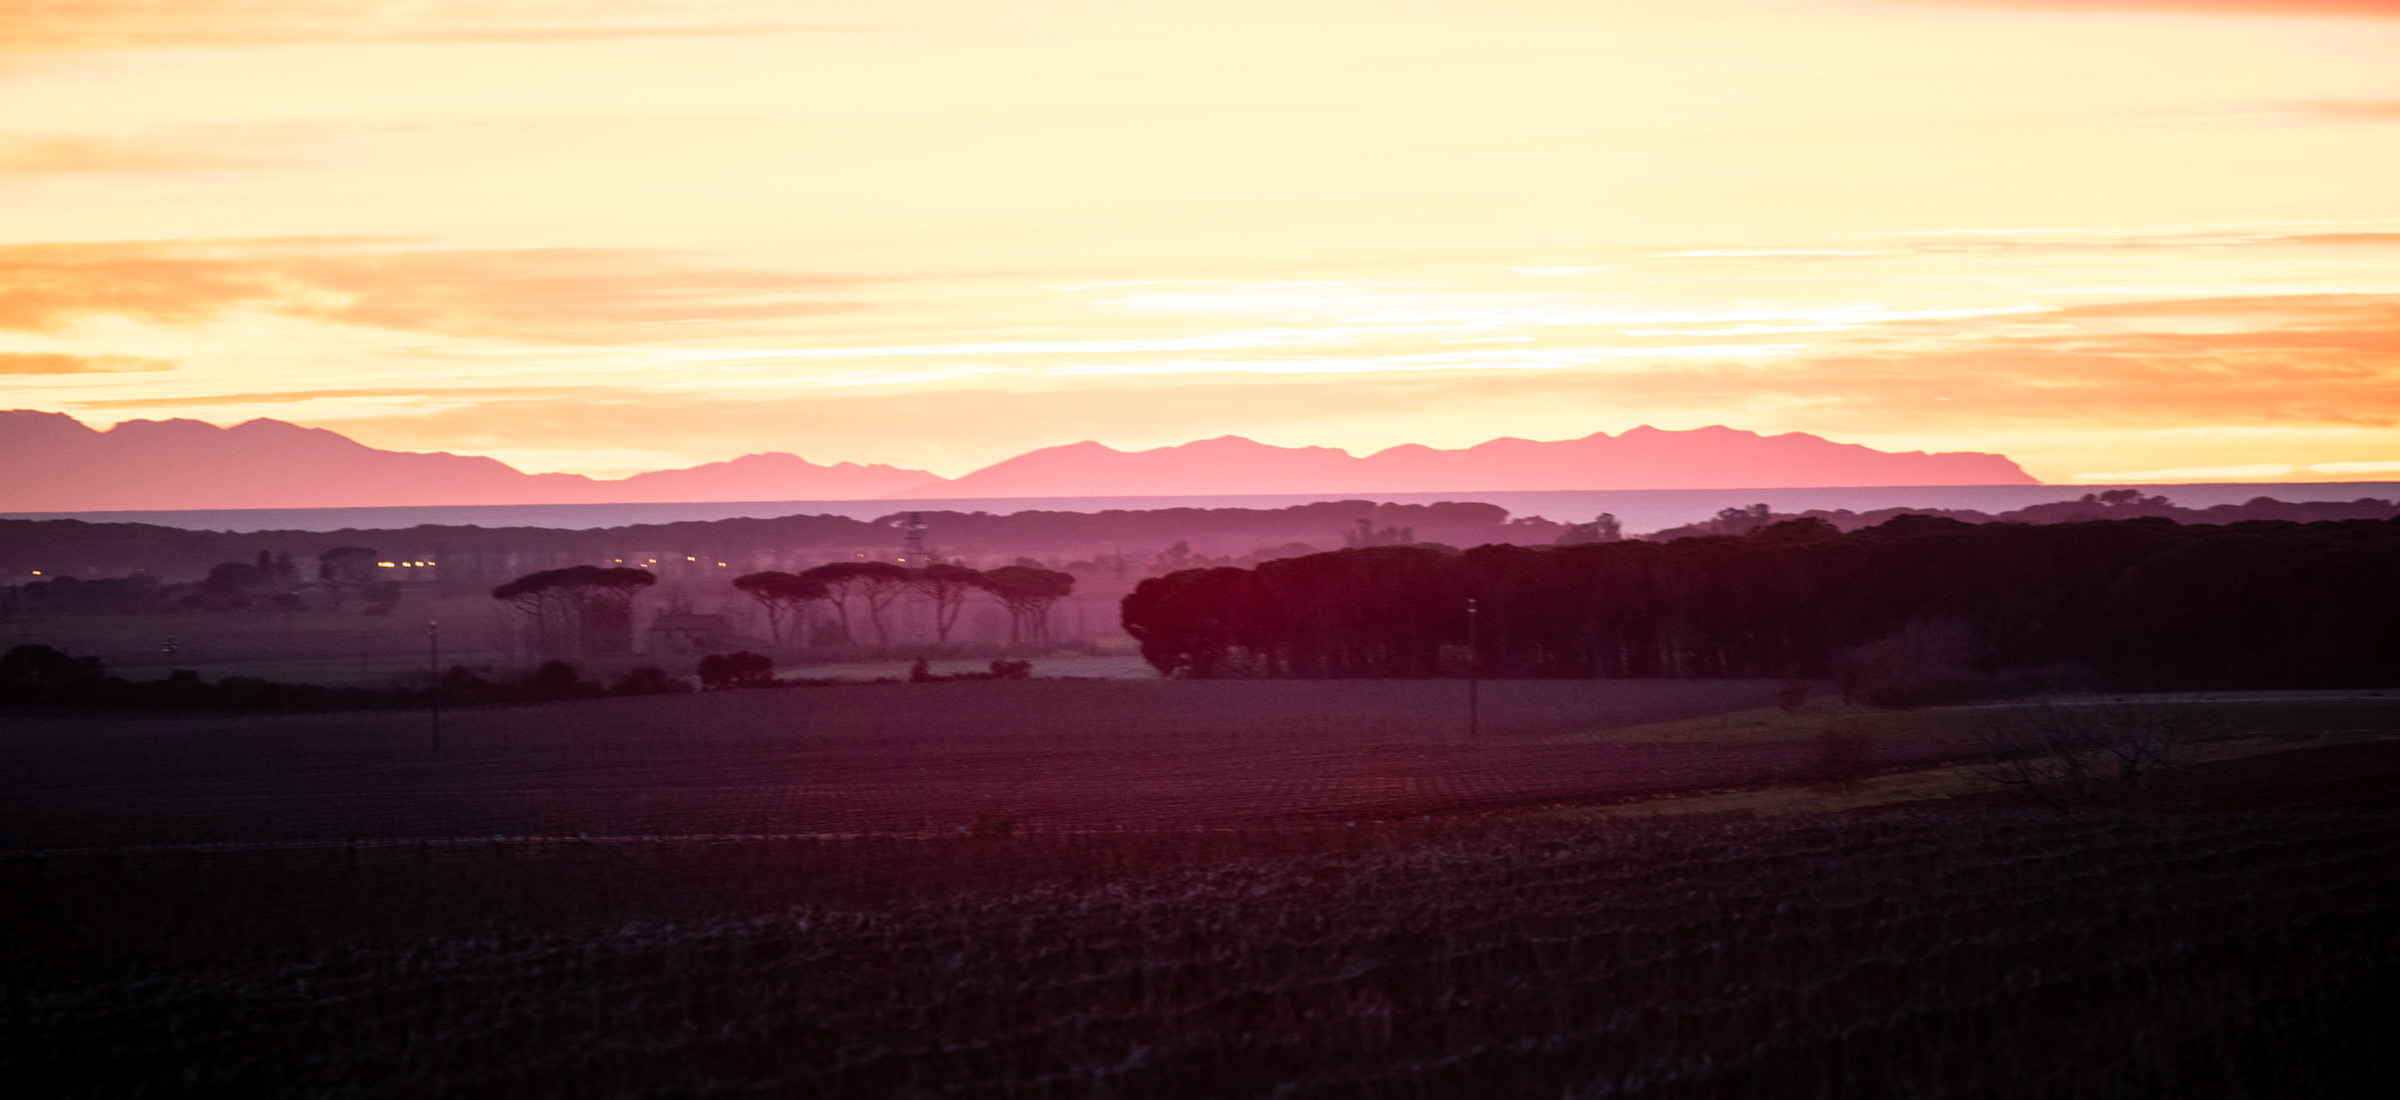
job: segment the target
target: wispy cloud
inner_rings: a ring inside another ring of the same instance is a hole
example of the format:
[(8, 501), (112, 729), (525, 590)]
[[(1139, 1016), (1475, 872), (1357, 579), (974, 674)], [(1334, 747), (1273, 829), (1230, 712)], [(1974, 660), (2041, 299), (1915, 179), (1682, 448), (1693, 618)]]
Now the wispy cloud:
[(2333, 233), (2290, 236), (2276, 239), (2278, 243), (2343, 247), (2370, 247), (2400, 249), (2400, 233), (2384, 232), (2362, 233)]
[(370, 239), (86, 242), (0, 245), (0, 328), (53, 333), (95, 318), (113, 317), (160, 325), (193, 325), (244, 309), (315, 322), (467, 337), (609, 343), (654, 337), (660, 324), (706, 320), (721, 322), (782, 319), (863, 308), (863, 303), (826, 298), (828, 292), (857, 286), (862, 280), (835, 276), (708, 267), (686, 254), (624, 249), (412, 249)]
[(2297, 109), (2307, 113), (2328, 117), (2380, 121), (2400, 121), (2400, 100), (2363, 100), (2359, 101), (2333, 101), (2298, 104)]
[(160, 48), (281, 46), (353, 42), (517, 42), (567, 39), (739, 34), (809, 30), (851, 30), (857, 27), (709, 20), (704, 5), (617, 2), (573, 4), (552, 0), (428, 0), (406, 3), (347, 0), (32, 0), (0, 7), (0, 53)]
[(2125, 483), (2262, 480), (2286, 477), (2292, 474), (2294, 468), (2287, 464), (2253, 464), (2249, 465), (2208, 467), (2185, 467), (2119, 472), (2088, 472), (2073, 474), (2073, 480), (2081, 482), (2116, 482)]
[[(1224, 351), (1345, 342), (1367, 334), (1365, 330), (1313, 328), (1225, 332), (1182, 336), (1081, 340), (1034, 340), (920, 345), (906, 344), (840, 347), (709, 350), (659, 350), (647, 356), (659, 362), (689, 363), (776, 360), (917, 357), (1086, 355), (1170, 351)], [(1374, 335), (1385, 335), (1389, 330), (1374, 330)]]
[(2400, 17), (2400, 0), (1938, 0), (1938, 2), (2058, 10), (2164, 11), (2194, 13), (2281, 16), (2304, 15), (2379, 18)]
[(272, 162), (263, 158), (181, 143), (76, 135), (37, 135), (0, 133), (0, 174), (84, 172), (147, 172), (256, 167)]
[(49, 353), (0, 352), (0, 375), (65, 375), (138, 372), (161, 372), (175, 369), (170, 360), (131, 356), (85, 355)]
[(1208, 375), (1212, 374), (1345, 375), (1440, 371), (1542, 371), (1613, 362), (1702, 359), (1709, 360), (1745, 360), (1784, 356), (1802, 350), (1798, 345), (1750, 344), (1713, 344), (1617, 347), (1521, 348), (1376, 356), (1306, 356), (1152, 361), (1118, 364), (1087, 364), (1049, 368), (1045, 373), (1058, 376)]
[(2130, 302), (2067, 307), (1980, 330), (1965, 322), (1922, 344), (1869, 354), (1812, 357), (1796, 365), (1795, 381), (1823, 400), (1894, 415), (2005, 423), (2110, 421), (2122, 425), (2294, 423), (2389, 428), (2400, 423), (2400, 298), (2368, 295), (2295, 295), (2289, 296)]
[(2301, 246), (2369, 246), (2400, 247), (2400, 233), (2377, 231), (2341, 232), (2294, 232), (2287, 229), (2228, 229), (2150, 232), (2113, 228), (1992, 231), (1929, 231), (1894, 235), (1918, 240), (1903, 250), (1859, 255), (1900, 255), (1917, 257), (1980, 256), (2013, 253), (2101, 253), (2139, 251), (2242, 249)]
[[(1298, 441), (1388, 445), (1475, 423), (1565, 435), (1650, 421), (1681, 427), (1723, 421), (1848, 436), (1904, 435), (1982, 449), (2009, 433), (2062, 431), (2121, 441), (2049, 470), (2058, 479), (2088, 472), (2093, 480), (2193, 480), (2189, 472), (2281, 463), (2299, 476), (2338, 477), (2377, 472), (2324, 465), (2324, 461), (2379, 462), (2400, 423), (2400, 296), (2290, 295), (2113, 303), (1874, 325), (1850, 353), (1786, 345), (1687, 345), (1645, 348), (1514, 346), (1365, 353), (1358, 350), (1212, 357), (1117, 353), (1043, 361), (921, 385), (875, 385), (858, 373), (777, 375), (733, 396), (692, 376), (690, 389), (566, 387), (457, 400), (404, 400), (333, 425), (385, 446), (586, 450), (633, 441), (698, 457), (769, 448), (895, 462), (956, 473), (1024, 449), (1089, 436), (1122, 446), (1166, 444), (1228, 431)], [(2163, 437), (2199, 424), (2241, 439)], [(904, 438), (884, 428), (908, 423)]]
[(1795, 324), (1831, 327), (1856, 327), (1901, 320), (1986, 316), (2030, 311), (2040, 308), (2022, 304), (1905, 310), (1873, 301), (1819, 305), (1742, 305), (1705, 309), (1602, 305), (1574, 294), (1459, 291), (1433, 287), (1325, 282), (1163, 282), (1094, 284), (1087, 288), (1116, 291), (1099, 303), (1143, 313), (1237, 315), (1354, 326), (1389, 331), (1475, 331), (1706, 324)]
[(75, 403), (79, 408), (117, 410), (291, 404), (338, 399), (346, 400), (399, 398), (453, 402), (487, 399), (523, 399), (537, 396), (544, 391), (520, 387), (446, 389), (431, 395), (423, 388), (392, 388), (354, 387), (320, 389), (82, 400)]

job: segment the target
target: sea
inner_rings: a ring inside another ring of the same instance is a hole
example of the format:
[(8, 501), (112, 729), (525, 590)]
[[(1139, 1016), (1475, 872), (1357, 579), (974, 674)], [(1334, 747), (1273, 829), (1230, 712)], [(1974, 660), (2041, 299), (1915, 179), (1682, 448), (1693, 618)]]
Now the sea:
[(738, 518), (831, 515), (867, 520), (915, 511), (1011, 513), (1026, 511), (1090, 512), (1176, 508), (1276, 509), (1322, 501), (1357, 500), (1398, 503), (1472, 501), (1498, 505), (1518, 517), (1536, 515), (1563, 522), (1586, 522), (1603, 512), (1615, 515), (1628, 533), (1645, 533), (1709, 518), (1724, 508), (1766, 504), (1776, 512), (1903, 507), (1946, 508), (2000, 512), (2042, 503), (2075, 500), (2088, 493), (2130, 488), (2194, 509), (2264, 497), (2290, 502), (2400, 499), (2400, 481), (2131, 485), (2037, 485), (1520, 491), (1179, 496), (1078, 497), (590, 504), (552, 504), (11, 513), (0, 518), (132, 522), (195, 530), (234, 532), (376, 530), (404, 529), (423, 525), (586, 529)]

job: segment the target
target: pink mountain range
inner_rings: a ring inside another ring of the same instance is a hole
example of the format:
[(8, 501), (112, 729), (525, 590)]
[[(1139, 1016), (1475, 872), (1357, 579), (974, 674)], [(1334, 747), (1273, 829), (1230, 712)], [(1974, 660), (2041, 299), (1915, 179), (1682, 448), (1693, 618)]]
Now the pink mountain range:
[(1612, 437), (1604, 432), (1559, 442), (1504, 438), (1453, 451), (1406, 443), (1361, 457), (1330, 447), (1276, 447), (1233, 436), (1129, 453), (1089, 441), (1030, 452), (950, 480), (893, 494), (918, 498), (1555, 490), (1662, 489), (2039, 484), (2008, 457), (1986, 453), (1886, 452), (1802, 433), (1770, 436), (1719, 426), (1676, 432), (1643, 426)]
[(1128, 453), (1090, 441), (1029, 452), (953, 479), (883, 464), (816, 464), (780, 451), (606, 481), (573, 474), (528, 474), (489, 457), (378, 450), (331, 431), (262, 418), (224, 429), (193, 420), (129, 421), (97, 431), (64, 414), (19, 410), (0, 413), (0, 512), (36, 512), (429, 505), (1204, 495), (1598, 489), (2037, 484), (2005, 455), (1967, 452), (1885, 452), (1796, 432), (1770, 436), (1723, 427), (1670, 431), (1646, 427), (1555, 442), (1505, 438), (1454, 451), (1407, 444), (1361, 457), (1327, 447), (1277, 447), (1234, 436)]

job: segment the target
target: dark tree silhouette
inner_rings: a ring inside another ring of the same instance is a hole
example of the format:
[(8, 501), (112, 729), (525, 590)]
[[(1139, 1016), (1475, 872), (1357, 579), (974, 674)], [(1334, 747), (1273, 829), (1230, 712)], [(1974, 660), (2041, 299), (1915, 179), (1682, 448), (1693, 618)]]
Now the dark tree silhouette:
[(166, 592), (153, 577), (100, 578), (84, 580), (68, 575), (27, 584), (11, 593), (19, 598), (21, 610), (78, 613), (140, 614), (159, 611), (164, 605)]
[(106, 668), (99, 657), (74, 657), (47, 645), (27, 644), (16, 646), (0, 657), (0, 691), (11, 693), (69, 693), (95, 687), (106, 680)]
[(631, 603), (641, 590), (657, 583), (655, 575), (637, 568), (582, 565), (527, 574), (493, 589), (492, 597), (515, 606), (532, 620), (536, 634), (546, 650), (569, 638), (577, 651), (584, 654), (611, 654), (631, 651)]
[(366, 592), (378, 579), (378, 553), (370, 548), (355, 546), (340, 546), (318, 554), (317, 578), (326, 588), (332, 607), (338, 610), (347, 596)]
[(805, 612), (808, 604), (830, 598), (831, 594), (826, 585), (819, 581), (781, 571), (766, 571), (739, 576), (732, 582), (734, 587), (755, 599), (766, 611), (771, 637), (779, 648), (783, 643), (782, 622), (787, 615), (793, 617), (800, 627), (801, 643), (806, 644)]
[(976, 570), (951, 563), (936, 562), (920, 570), (909, 570), (909, 584), (931, 601), (937, 643), (946, 643), (949, 634), (970, 593), (983, 587), (984, 575)]
[(493, 598), (509, 605), (524, 617), (536, 648), (544, 653), (563, 648), (562, 639), (572, 636), (570, 627), (572, 612), (567, 606), (564, 592), (552, 582), (554, 571), (543, 571), (522, 576), (494, 588), (491, 593)]
[(366, 584), (376, 578), (378, 555), (374, 549), (354, 546), (343, 546), (328, 550), (318, 555), (318, 580), (332, 586), (353, 586)]
[(1442, 655), (1465, 644), (1465, 600), (1476, 598), (1482, 611), (1475, 662), (1495, 676), (1843, 678), (1853, 694), (1903, 705), (2079, 677), (2132, 690), (2383, 687), (2400, 683), (2400, 521), (2258, 522), (2189, 527), (2156, 517), (2030, 526), (1905, 515), (1846, 535), (1817, 517), (1775, 522), (1745, 535), (1528, 547), (1493, 544), (1454, 554), (1423, 547), (1371, 547), (1265, 562), (1253, 569), (1187, 570), (1143, 581), (1123, 603), (1123, 623), (1161, 674), (1185, 676), (1412, 677), (1447, 674), (1462, 665)]
[(1006, 607), (1011, 617), (1011, 643), (1016, 644), (1039, 644), (1048, 640), (1048, 611), (1056, 602), (1072, 594), (1076, 579), (1072, 575), (1039, 567), (1019, 564), (996, 568), (982, 573), (980, 585)]
[(1624, 538), (1621, 523), (1613, 513), (1602, 512), (1590, 523), (1573, 525), (1555, 539), (1555, 545), (1574, 545), (1597, 542), (1614, 542)]
[(823, 585), (828, 591), (846, 635), (856, 642), (849, 610), (850, 599), (854, 594), (865, 602), (879, 645), (889, 646), (889, 629), (882, 612), (907, 588), (910, 578), (908, 570), (894, 563), (847, 561), (824, 564), (804, 571), (799, 576)]
[(203, 587), (211, 592), (222, 593), (229, 596), (237, 596), (265, 584), (267, 574), (254, 565), (240, 562), (226, 562), (213, 567), (203, 582)]
[(1125, 629), (1141, 643), (1143, 657), (1164, 675), (1216, 678), (1228, 654), (1238, 647), (1263, 653), (1265, 614), (1255, 606), (1257, 587), (1251, 572), (1230, 566), (1182, 571), (1143, 583), (1122, 602), (1121, 617)]

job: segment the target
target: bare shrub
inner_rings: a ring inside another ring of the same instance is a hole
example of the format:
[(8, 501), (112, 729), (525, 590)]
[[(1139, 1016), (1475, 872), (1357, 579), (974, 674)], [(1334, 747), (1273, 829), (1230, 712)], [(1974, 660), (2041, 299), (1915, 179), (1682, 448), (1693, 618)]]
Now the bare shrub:
[(2047, 697), (1996, 709), (1976, 725), (1987, 758), (1984, 775), (2062, 811), (2119, 809), (2133, 796), (2154, 786), (2166, 774), (2190, 770), (2202, 730), (2200, 705), (2195, 697), (2137, 699), (2119, 696)]
[(696, 673), (703, 687), (711, 690), (773, 686), (772, 659), (746, 650), (729, 654), (712, 654), (702, 657), (696, 666)]
[(1989, 670), (1983, 666), (1988, 654), (1980, 632), (1962, 620), (1915, 620), (1897, 632), (1840, 652), (1834, 664), (1843, 701), (1903, 709), (2080, 690), (2091, 679), (2087, 669), (2075, 664)]
[(1979, 634), (1968, 624), (1954, 620), (1934, 621), (1918, 620), (1883, 638), (1844, 651), (1837, 660), (1837, 672), (1844, 700), (1901, 708), (1990, 697), (1998, 686), (1993, 677), (1973, 667), (1983, 648)]
[(609, 684), (609, 694), (624, 695), (667, 694), (690, 692), (690, 684), (670, 675), (662, 668), (655, 666), (640, 666), (621, 673)]

